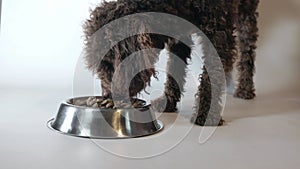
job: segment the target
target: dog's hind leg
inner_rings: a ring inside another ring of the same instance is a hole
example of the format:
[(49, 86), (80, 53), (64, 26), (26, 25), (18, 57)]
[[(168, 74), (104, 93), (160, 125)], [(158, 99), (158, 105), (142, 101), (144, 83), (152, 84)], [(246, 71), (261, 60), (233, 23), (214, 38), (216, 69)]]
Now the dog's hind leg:
[[(214, 65), (218, 62), (213, 61), (218, 58), (217, 54), (212, 45), (208, 44), (208, 42), (203, 42), (202, 45), (204, 57), (204, 65), (203, 72), (199, 79), (200, 79), (200, 84), (197, 91), (196, 95), (195, 108), (195, 112), (193, 118), (190, 120), (194, 123), (201, 126), (214, 126), (223, 125), (224, 119), (223, 121), (221, 116), (222, 110), (221, 102), (222, 100), (221, 96), (225, 91), (225, 78), (222, 65)], [(216, 44), (213, 45), (217, 46)], [(221, 49), (223, 48), (218, 48)], [(216, 50), (219, 51), (221, 50)]]
[[(212, 34), (207, 34), (208, 38), (210, 39), (212, 44), (207, 44), (211, 42), (206, 42), (206, 40), (202, 43), (204, 58), (204, 68), (197, 94), (196, 95), (196, 104), (195, 108), (196, 112), (196, 116), (192, 119), (195, 124), (203, 126), (214, 126), (223, 125), (224, 121), (221, 116), (222, 110), (221, 100), (223, 95), (225, 91), (225, 87), (222, 81), (226, 80), (226, 85), (228, 85), (233, 67), (233, 65), (236, 59), (236, 47), (235, 38), (233, 34), (234, 28), (231, 17), (227, 17), (224, 25), (218, 27)], [(214, 60), (219, 57), (222, 65), (217, 65), (218, 62)], [(221, 74), (225, 73), (225, 79), (224, 78)], [(216, 54), (213, 48), (214, 47), (217, 53)]]
[(239, 8), (238, 26), (239, 40), (239, 46), (241, 55), (240, 60), (237, 66), (239, 73), (238, 83), (239, 82), (235, 95), (235, 97), (245, 99), (253, 99), (255, 96), (255, 91), (253, 79), (254, 74), (255, 70), (255, 55), (256, 43), (258, 35), (257, 18), (258, 14), (256, 11), (258, 6), (259, 0), (241, 0)]
[[(221, 114), (223, 108), (221, 104), (223, 95), (225, 92), (225, 81), (229, 81), (230, 74), (233, 68), (233, 64), (236, 58), (236, 53), (235, 38), (233, 34), (234, 30), (233, 19), (234, 21), (234, 5), (226, 2), (221, 3), (213, 1), (210, 1), (206, 4), (207, 8), (212, 8), (211, 10), (207, 9), (208, 14), (203, 14), (201, 20), (205, 22), (198, 26), (202, 28), (203, 33), (207, 36), (207, 38), (203, 37), (202, 40), (203, 55), (204, 66), (202, 75), (200, 77), (200, 84), (196, 93), (195, 112), (192, 120), (195, 124), (203, 126), (214, 126), (223, 125), (224, 121)], [(215, 8), (219, 10), (212, 10)], [(210, 10), (213, 13), (209, 13)], [(221, 63), (221, 65), (217, 64)]]

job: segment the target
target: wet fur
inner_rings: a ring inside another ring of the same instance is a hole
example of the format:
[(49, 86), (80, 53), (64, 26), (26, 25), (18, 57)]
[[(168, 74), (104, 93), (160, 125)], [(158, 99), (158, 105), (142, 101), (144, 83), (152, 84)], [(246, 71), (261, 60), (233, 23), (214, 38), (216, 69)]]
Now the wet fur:
[[(144, 12), (160, 12), (175, 15), (187, 20), (197, 26), (210, 39), (217, 51), (221, 59), (226, 76), (229, 77), (233, 68), (233, 64), (238, 60), (237, 67), (239, 72), (238, 76), (238, 85), (234, 95), (239, 98), (248, 99), (254, 99), (255, 93), (253, 78), (255, 67), (254, 62), (257, 37), (257, 7), (260, 0), (153, 0), (120, 0), (111, 2), (104, 2), (91, 11), (90, 18), (84, 23), (84, 29), (86, 44), (86, 59), (88, 68), (98, 75), (101, 82), (103, 95), (111, 98), (111, 85), (113, 73), (118, 65), (129, 55), (140, 50), (153, 48), (164, 49), (166, 44), (169, 51), (178, 56), (186, 63), (190, 58), (193, 41), (189, 39), (190, 44), (184, 44), (170, 37), (152, 34), (141, 34), (130, 37), (120, 42), (111, 49), (105, 56), (101, 62), (97, 50), (101, 46), (110, 44), (101, 43), (101, 38), (110, 39), (113, 32), (107, 27), (106, 36), (95, 40), (97, 42), (92, 44), (89, 40), (96, 31), (112, 21), (127, 15)], [(193, 120), (194, 124), (214, 126), (224, 124), (220, 114), (221, 108), (218, 101), (213, 104), (211, 99), (212, 95), (211, 90), (210, 78), (206, 69), (199, 66), (199, 70), (204, 69), (203, 73), (200, 77), (201, 81), (196, 94), (196, 112)], [(185, 81), (186, 73), (185, 68), (179, 69), (173, 66), (174, 60), (170, 56), (167, 68), (168, 72), (176, 72), (180, 79), (176, 82), (171, 76), (167, 76), (164, 95), (166, 96), (167, 100), (159, 98), (152, 103), (158, 109), (165, 101), (167, 104), (165, 111), (175, 111), (177, 102), (180, 101)], [(155, 68), (141, 71), (131, 82), (129, 90), (131, 97), (135, 96), (149, 85), (151, 77), (156, 75)], [(140, 65), (152, 66), (158, 61), (158, 53), (145, 53), (145, 59), (135, 64)], [(203, 44), (204, 58), (204, 66), (205, 64), (205, 58), (213, 54), (207, 44)], [(136, 29), (144, 29), (142, 20), (136, 20)], [(122, 76), (118, 78), (118, 84), (123, 84), (126, 79), (126, 71)], [(122, 94), (122, 85), (114, 91)], [(233, 33), (237, 31), (238, 35), (237, 41)], [(212, 97), (220, 97), (221, 92)], [(207, 117), (210, 110), (212, 112), (212, 116)], [(209, 110), (212, 104), (215, 109)], [(238, 57), (238, 49), (241, 55)], [(134, 65), (128, 69), (134, 69)]]

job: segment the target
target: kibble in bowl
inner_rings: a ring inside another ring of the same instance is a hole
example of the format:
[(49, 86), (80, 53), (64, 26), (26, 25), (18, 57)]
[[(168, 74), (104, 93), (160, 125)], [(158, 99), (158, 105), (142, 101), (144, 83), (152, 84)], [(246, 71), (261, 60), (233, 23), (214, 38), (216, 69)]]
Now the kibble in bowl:
[(115, 101), (110, 98), (106, 98), (99, 96), (92, 96), (90, 97), (86, 97), (71, 99), (70, 104), (72, 104), (78, 106), (88, 107), (104, 109), (113, 109), (136, 108), (142, 108), (149, 107), (146, 105), (146, 101), (140, 99), (134, 98), (129, 99), (131, 100), (119, 100)]

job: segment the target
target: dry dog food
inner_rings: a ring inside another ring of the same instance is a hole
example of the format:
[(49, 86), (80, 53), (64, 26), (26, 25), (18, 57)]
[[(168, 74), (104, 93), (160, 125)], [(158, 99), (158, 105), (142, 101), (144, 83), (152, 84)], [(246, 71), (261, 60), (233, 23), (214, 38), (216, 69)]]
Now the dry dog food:
[(94, 97), (95, 96), (87, 98), (80, 98), (73, 100), (73, 104), (79, 106), (91, 107), (96, 108), (111, 108), (115, 109), (120, 108), (141, 108), (145, 107), (146, 103), (146, 101), (134, 98), (130, 99), (130, 101), (115, 101), (115, 102), (111, 99), (108, 98)]

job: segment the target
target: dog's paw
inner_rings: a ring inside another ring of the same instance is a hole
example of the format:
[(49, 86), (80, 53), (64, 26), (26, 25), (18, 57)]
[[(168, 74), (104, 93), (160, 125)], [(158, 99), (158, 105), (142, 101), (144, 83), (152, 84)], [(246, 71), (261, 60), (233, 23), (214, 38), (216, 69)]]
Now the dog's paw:
[(216, 118), (212, 118), (212, 117), (207, 118), (203, 116), (199, 116), (195, 115), (194, 116), (191, 120), (191, 122), (197, 125), (202, 126), (220, 126), (224, 125), (225, 121), (221, 118), (223, 117)]
[(241, 91), (237, 91), (234, 95), (234, 97), (242, 99), (249, 100), (254, 99), (256, 95), (254, 94), (256, 93), (252, 92), (245, 91), (239, 90)]
[(163, 112), (175, 112), (177, 111), (176, 104), (177, 103), (173, 103), (166, 98), (165, 96), (162, 96), (152, 101), (151, 102), (151, 108), (156, 112), (162, 113)]

